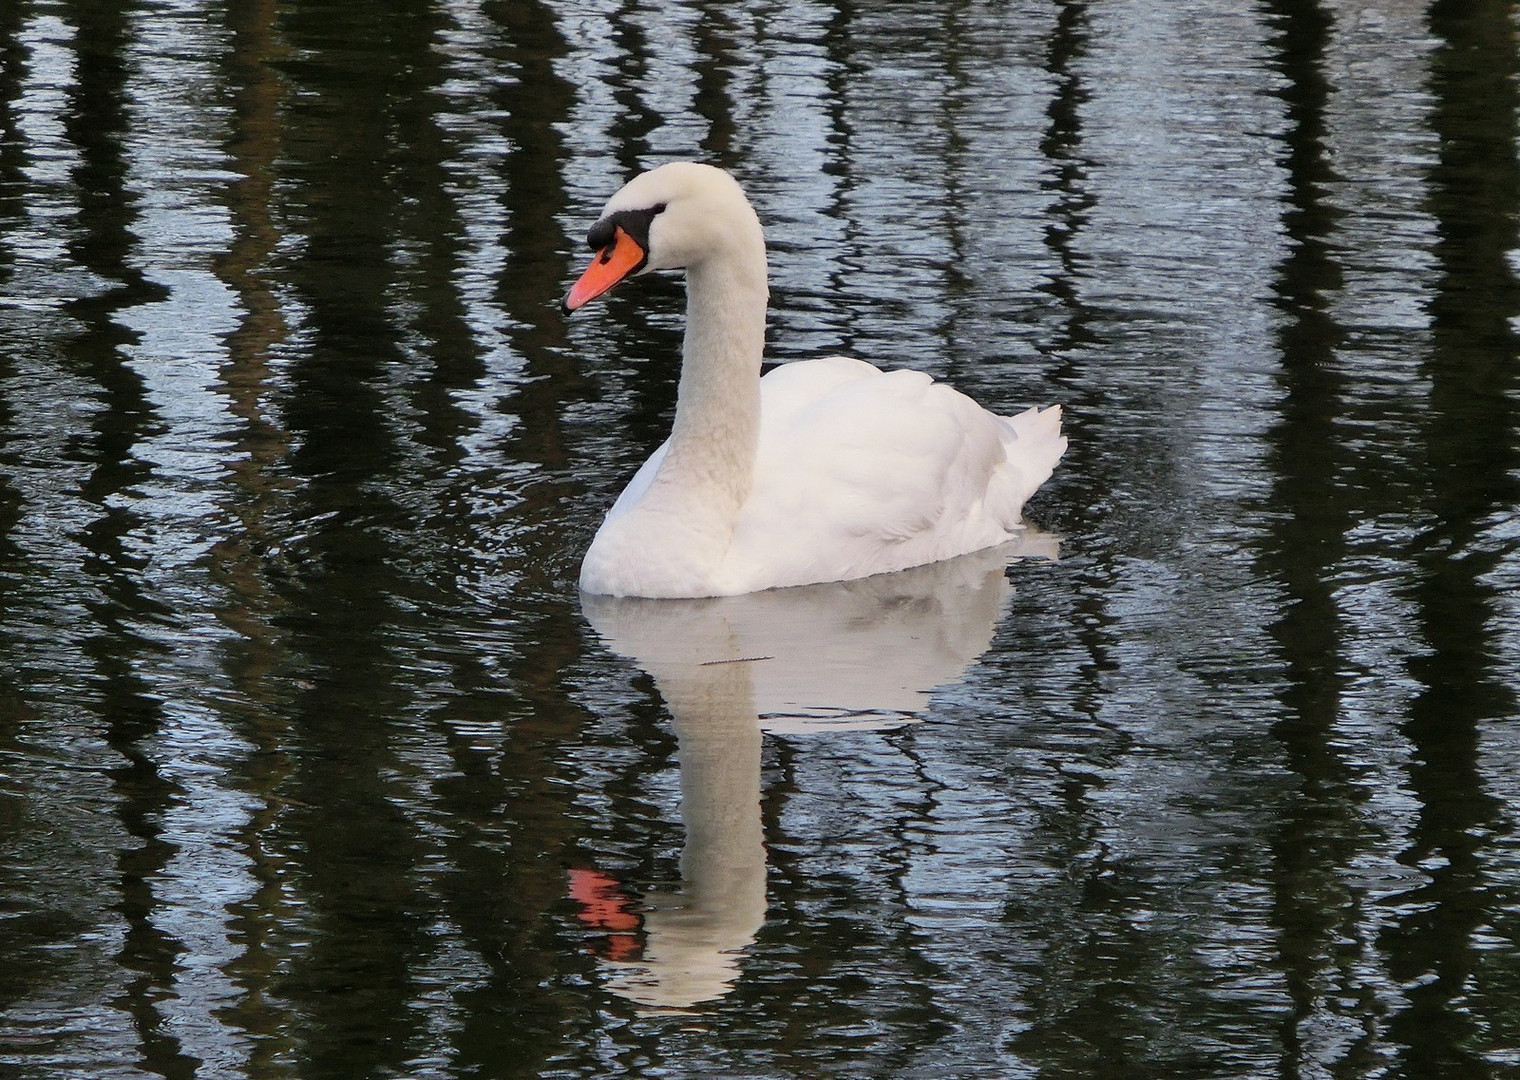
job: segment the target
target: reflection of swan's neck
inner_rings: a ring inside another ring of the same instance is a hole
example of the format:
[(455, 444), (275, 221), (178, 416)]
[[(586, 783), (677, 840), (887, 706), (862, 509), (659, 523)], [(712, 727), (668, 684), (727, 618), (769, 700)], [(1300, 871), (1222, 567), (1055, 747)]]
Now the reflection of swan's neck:
[(650, 666), (675, 721), (682, 790), (681, 814), (687, 835), (681, 858), (683, 886), (677, 893), (652, 893), (646, 896), (644, 918), (646, 942), (642, 961), (626, 967), (610, 981), (613, 988), (642, 1004), (681, 1008), (727, 994), (738, 974), (739, 950), (752, 943), (766, 912), (766, 866), (759, 798), (762, 735), (757, 724), (748, 663), (709, 664), (675, 663)]
[(691, 685), (672, 687), (660, 682), (675, 719), (681, 775), (681, 815), (687, 833), (680, 866), (694, 903), (738, 924), (758, 923), (764, 912), (765, 855), (759, 801), (762, 734), (757, 724), (749, 678), (748, 662), (706, 665), (696, 669), (696, 676), (673, 681)]

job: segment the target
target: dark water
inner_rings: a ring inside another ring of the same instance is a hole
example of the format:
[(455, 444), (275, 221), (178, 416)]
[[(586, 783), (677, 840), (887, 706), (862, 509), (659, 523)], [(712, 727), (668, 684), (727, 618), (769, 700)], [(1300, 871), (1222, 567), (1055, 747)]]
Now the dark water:
[[(1503, 1077), (1520, 1068), (1520, 525), (1515, 12), (1493, 0), (770, 3), (541, 3), (530, 0), (6, 0), (0, 7), (0, 1075), (22, 1077)], [(772, 239), (775, 357), (843, 351), (944, 376), (996, 409), (1065, 402), (1072, 449), (1028, 514), (1043, 530), (1021, 552), (897, 579), (717, 605), (581, 604), (574, 573), (601, 512), (669, 423), (680, 285), (646, 282), (567, 322), (554, 305), (582, 259), (578, 240), (607, 195), (638, 167), (692, 155), (731, 167), (749, 187)]]

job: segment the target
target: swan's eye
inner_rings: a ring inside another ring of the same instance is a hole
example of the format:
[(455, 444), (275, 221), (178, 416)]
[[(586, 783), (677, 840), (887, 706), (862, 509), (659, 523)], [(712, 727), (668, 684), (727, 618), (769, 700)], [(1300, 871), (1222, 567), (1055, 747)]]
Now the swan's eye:
[(616, 224), (615, 218), (608, 218), (597, 222), (587, 233), (587, 246), (593, 250), (601, 250), (609, 247), (614, 240)]
[(646, 209), (616, 211), (594, 224), (587, 233), (587, 246), (594, 251), (601, 252), (603, 263), (609, 258), (616, 236), (617, 229), (621, 228), (646, 254), (649, 249), (649, 229), (654, 218), (668, 207), (666, 203), (660, 203)]

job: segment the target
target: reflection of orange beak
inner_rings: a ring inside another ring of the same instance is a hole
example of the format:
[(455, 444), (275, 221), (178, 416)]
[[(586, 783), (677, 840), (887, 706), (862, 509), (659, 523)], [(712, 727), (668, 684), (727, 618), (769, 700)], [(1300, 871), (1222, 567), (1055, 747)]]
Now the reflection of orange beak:
[(637, 959), (641, 951), (638, 934), (643, 921), (633, 907), (633, 901), (623, 893), (616, 879), (593, 869), (572, 868), (568, 872), (570, 897), (580, 904), (579, 918), (586, 926), (609, 932), (605, 945), (598, 951), (607, 959), (617, 961)]
[(573, 311), (606, 292), (644, 264), (648, 253), (621, 227), (617, 227), (611, 244), (601, 250), (564, 298), (562, 306), (566, 313)]

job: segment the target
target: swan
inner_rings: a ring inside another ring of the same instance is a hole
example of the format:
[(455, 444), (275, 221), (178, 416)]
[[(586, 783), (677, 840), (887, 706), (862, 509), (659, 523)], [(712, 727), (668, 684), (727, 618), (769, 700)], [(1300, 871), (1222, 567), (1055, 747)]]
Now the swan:
[(784, 364), (760, 377), (768, 296), (766, 251), (759, 219), (736, 180), (718, 167), (675, 161), (638, 175), (611, 197), (586, 239), (595, 256), (561, 303), (566, 315), (630, 278), (658, 270), (686, 270), (687, 317), (676, 411), (670, 436), (639, 469), (607, 514), (583, 559), (579, 585), (588, 594), (664, 598), (719, 596), (864, 577), (944, 560), (1009, 541), (1022, 528), (1021, 506), (1049, 476), (1066, 448), (1059, 405), (1003, 418), (920, 371), (879, 369), (863, 361), (839, 356)]

